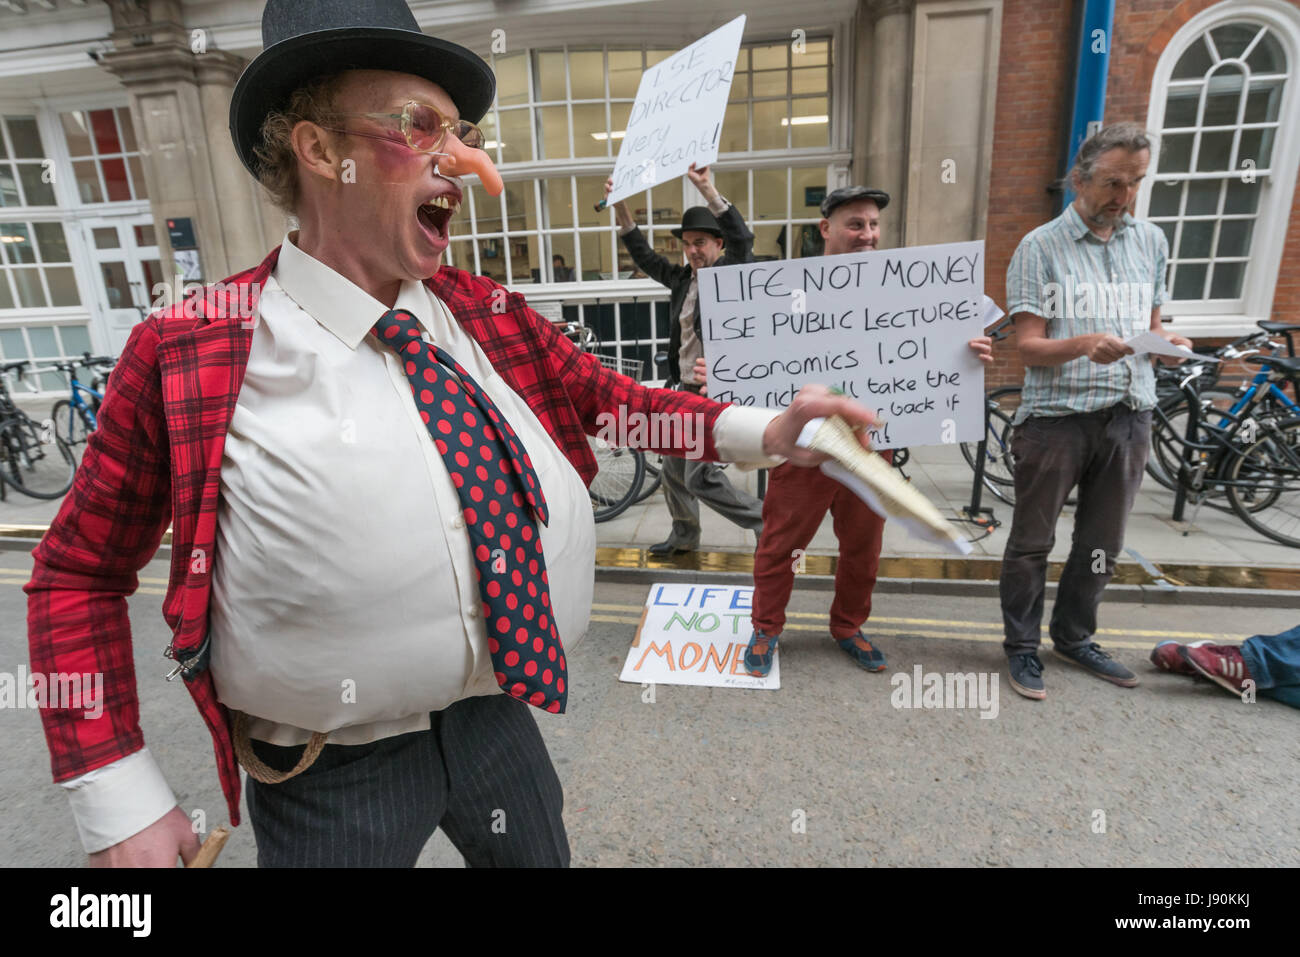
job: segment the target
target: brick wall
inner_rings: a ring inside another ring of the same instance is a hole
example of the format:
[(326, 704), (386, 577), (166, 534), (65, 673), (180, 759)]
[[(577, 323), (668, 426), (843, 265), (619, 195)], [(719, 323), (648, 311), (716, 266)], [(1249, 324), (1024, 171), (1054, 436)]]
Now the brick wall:
[[(1059, 174), (1074, 65), (1073, 4), (1067, 0), (1005, 0), (991, 171), (987, 245), (986, 293), (1005, 303), (1005, 271), (1017, 244), (1028, 231), (1056, 215), (1055, 200), (1045, 189)], [(1152, 78), (1159, 58), (1176, 31), (1192, 17), (1219, 0), (1128, 0), (1117, 5), (1107, 87), (1106, 122), (1146, 122)], [(1296, 190), (1271, 317), (1279, 321), (1300, 322), (1300, 191)], [(995, 345), (995, 361), (987, 376), (990, 386), (1023, 381), (1013, 336)], [(1287, 1), (1300, 8), (1300, 0)]]

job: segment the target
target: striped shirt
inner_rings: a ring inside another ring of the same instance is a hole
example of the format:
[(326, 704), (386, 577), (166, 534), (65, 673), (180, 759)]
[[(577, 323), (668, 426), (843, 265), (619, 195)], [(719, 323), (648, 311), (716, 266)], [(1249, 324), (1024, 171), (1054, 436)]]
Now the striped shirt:
[[(1167, 237), (1157, 225), (1136, 220), (1126, 213), (1107, 242), (1096, 237), (1072, 204), (1057, 218), (1024, 236), (1009, 265), (1007, 275), (1007, 314), (1026, 312), (1045, 319), (1047, 338), (1060, 339), (1103, 332), (1125, 339), (1150, 329), (1151, 311), (1167, 300), (1164, 284), (1168, 251)], [(1016, 424), (1031, 415), (1055, 416), (1096, 411), (1120, 403), (1139, 411), (1155, 407), (1155, 378), (1148, 356), (1128, 356), (1105, 366), (1082, 356), (1058, 366), (1027, 367)]]

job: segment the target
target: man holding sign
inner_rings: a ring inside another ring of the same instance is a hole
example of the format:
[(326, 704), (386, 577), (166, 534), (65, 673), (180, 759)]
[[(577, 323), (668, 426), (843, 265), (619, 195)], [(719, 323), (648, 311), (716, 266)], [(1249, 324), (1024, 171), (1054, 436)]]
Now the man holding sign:
[[(884, 520), (853, 491), (818, 469), (801, 468), (787, 463), (772, 469), (763, 506), (764, 534), (755, 557), (752, 625), (754, 630), (744, 659), (750, 675), (765, 676), (771, 668), (776, 645), (785, 623), (785, 609), (803, 553), (829, 509), (840, 545), (834, 599), (830, 614), (830, 635), (859, 666), (876, 673), (886, 667), (884, 656), (860, 630), (870, 614), (872, 593), (878, 569)], [(882, 190), (854, 186), (833, 190), (822, 202), (820, 228), (828, 257), (874, 250), (880, 241), (879, 216), (891, 197)], [(968, 343), (975, 355), (986, 364), (992, 360), (991, 339), (979, 336)], [(700, 359), (695, 372), (702, 378), (705, 363)]]
[[(687, 265), (675, 264), (655, 253), (633, 220), (623, 200), (613, 204), (622, 242), (642, 272), (670, 289), (670, 332), (667, 383), (680, 383), (683, 390), (700, 393), (702, 381), (692, 373), (697, 359), (704, 355), (699, 330), (698, 271), (705, 268), (752, 261), (753, 236), (738, 210), (716, 191), (707, 168), (697, 169), (693, 163), (686, 175), (705, 198), (709, 207), (691, 207), (684, 212), (681, 227), (671, 232), (684, 243)], [(673, 457), (663, 459), (663, 487), (674, 526), (668, 539), (649, 548), (650, 555), (672, 555), (696, 549), (700, 539), (699, 500), (735, 524), (760, 534), (763, 508), (762, 501), (734, 487), (715, 463)], [(606, 182), (606, 196), (614, 190), (613, 176)]]

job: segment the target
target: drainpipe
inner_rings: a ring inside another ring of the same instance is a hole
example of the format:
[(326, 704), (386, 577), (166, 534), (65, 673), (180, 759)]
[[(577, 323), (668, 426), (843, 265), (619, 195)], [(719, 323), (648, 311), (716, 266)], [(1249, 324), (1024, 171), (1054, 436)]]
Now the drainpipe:
[[(1082, 9), (1078, 20), (1074, 93), (1070, 108), (1069, 135), (1061, 176), (1067, 176), (1081, 143), (1100, 127), (1103, 122), (1110, 50), (1112, 46), (1115, 0), (1082, 0), (1082, 4), (1076, 4), (1076, 11)], [(1067, 182), (1063, 188), (1058, 214), (1073, 200), (1074, 194)]]

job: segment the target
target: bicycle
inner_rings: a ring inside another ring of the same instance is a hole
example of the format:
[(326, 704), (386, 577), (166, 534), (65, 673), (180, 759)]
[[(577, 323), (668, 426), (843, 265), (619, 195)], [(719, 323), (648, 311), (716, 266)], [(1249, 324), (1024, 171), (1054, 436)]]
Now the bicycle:
[[(70, 399), (62, 399), (54, 404), (51, 414), (57, 435), (72, 448), (85, 442), (91, 432), (97, 428), (97, 417), (108, 373), (117, 360), (106, 356), (92, 356), (86, 351), (80, 363), (69, 361), (55, 363), (55, 368), (69, 377)], [(77, 380), (76, 369), (78, 364), (94, 373), (89, 387)]]
[[(56, 499), (65, 494), (71, 486), (76, 472), (76, 461), (70, 448), (56, 433), (52, 423), (39, 424), (16, 406), (13, 400), (5, 376), (13, 371), (20, 378), (31, 364), (31, 360), (20, 360), (0, 365), (0, 501), (7, 497), (7, 487), (11, 486), (20, 493), (39, 499)], [(38, 368), (34, 374), (53, 370)]]
[[(1284, 545), (1300, 548), (1300, 417), (1281, 418), (1265, 398), (1272, 390), (1248, 389), (1248, 396), (1236, 411), (1211, 409), (1192, 383), (1199, 377), (1199, 369), (1195, 369), (1179, 384), (1189, 413), (1184, 437), (1177, 440), (1180, 464), (1176, 475), (1180, 493), (1198, 507), (1220, 488), (1233, 512), (1251, 529)], [(1250, 356), (1245, 361), (1262, 366), (1270, 386), (1300, 377), (1300, 357)], [(1154, 413), (1171, 435), (1175, 434), (1163, 408), (1158, 405)], [(1182, 517), (1176, 506), (1175, 518)]]

